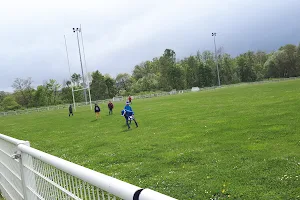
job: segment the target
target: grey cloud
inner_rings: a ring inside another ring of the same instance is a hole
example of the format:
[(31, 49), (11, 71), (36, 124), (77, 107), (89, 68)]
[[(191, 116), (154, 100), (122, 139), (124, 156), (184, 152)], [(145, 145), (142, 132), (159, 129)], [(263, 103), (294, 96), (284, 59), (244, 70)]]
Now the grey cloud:
[(134, 66), (145, 60), (149, 60), (162, 54), (165, 48), (173, 48), (179, 58), (193, 54), (198, 50), (213, 50), (212, 31), (217, 32), (217, 44), (224, 47), (225, 52), (235, 55), (250, 50), (262, 50), (271, 51), (287, 43), (296, 43), (300, 41), (296, 34), (300, 32), (297, 21), (300, 17), (298, 10), (300, 2), (296, 0), (288, 0), (284, 1), (278, 0), (269, 1), (249, 0), (245, 1), (231, 0), (224, 1), (214, 0), (207, 1), (191, 0), (140, 1), (136, 0), (126, 1), (83, 1), (45, 1), (30, 0), (26, 1), (6, 1), (0, 8), (0, 20), (1, 25), (0, 40), (1, 47), (0, 52), (0, 90), (8, 90), (15, 78), (20, 77), (32, 77), (36, 85), (41, 84), (50, 77), (61, 81), (69, 76), (65, 52), (63, 34), (67, 36), (72, 72), (80, 72), (76, 35), (72, 33), (71, 28), (83, 24), (84, 38), (87, 62), (89, 71), (99, 70), (103, 73), (108, 73), (114, 76), (121, 72), (131, 72)]

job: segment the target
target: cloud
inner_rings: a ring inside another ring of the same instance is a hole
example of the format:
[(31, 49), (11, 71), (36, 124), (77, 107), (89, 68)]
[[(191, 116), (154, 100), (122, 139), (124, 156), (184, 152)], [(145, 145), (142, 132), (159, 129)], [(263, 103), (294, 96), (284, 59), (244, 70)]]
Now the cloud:
[(42, 84), (44, 80), (52, 78), (61, 81), (69, 77), (63, 35), (66, 35), (72, 72), (80, 73), (80, 66), (76, 36), (72, 31), (72, 27), (78, 27), (82, 23), (87, 65), (90, 72), (99, 69), (102, 73), (109, 73), (114, 76), (121, 72), (131, 72), (134, 65), (161, 55), (165, 48), (173, 48), (180, 58), (187, 56), (199, 50), (213, 50), (211, 32), (217, 32), (217, 46), (223, 46), (226, 52), (236, 55), (250, 49), (273, 50), (286, 43), (298, 43), (296, 35), (299, 30), (296, 25), (300, 15), (298, 11), (300, 4), (299, 0), (273, 0), (272, 2), (257, 0), (226, 0), (222, 1), (216, 0), (166, 0), (162, 1), (156, 0), (130, 0), (126, 1), (116, 0), (105, 1), (101, 0), (88, 0), (84, 1), (68, 0), (54, 0), (50, 1), (30, 0), (25, 1), (19, 0), (10, 0), (1, 3), (0, 12), (0, 21), (1, 25), (0, 40), (1, 45), (0, 52), (1, 67), (0, 78), (0, 90), (8, 90), (14, 79), (18, 77), (32, 77), (36, 84)]

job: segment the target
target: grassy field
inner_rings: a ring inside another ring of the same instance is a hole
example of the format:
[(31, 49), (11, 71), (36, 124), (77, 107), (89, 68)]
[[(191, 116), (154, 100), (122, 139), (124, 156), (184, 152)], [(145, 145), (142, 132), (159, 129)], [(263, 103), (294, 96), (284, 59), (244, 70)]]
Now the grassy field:
[(21, 139), (30, 141), (32, 146), (38, 149), (141, 187), (147, 187), (179, 199), (206, 199), (219, 197), (233, 199), (300, 199), (300, 80), (241, 86), (187, 94), (134, 101), (132, 107), (135, 112), (140, 127), (127, 131), (124, 118), (120, 116), (120, 112), (124, 105), (120, 103), (115, 105), (115, 112), (113, 116), (107, 116), (108, 112), (106, 106), (100, 105), (103, 111), (101, 120), (95, 121), (93, 112), (89, 111), (85, 108), (80, 108), (73, 117), (68, 118), (68, 111), (64, 110), (36, 113), (20, 116), (0, 117), (0, 132)]

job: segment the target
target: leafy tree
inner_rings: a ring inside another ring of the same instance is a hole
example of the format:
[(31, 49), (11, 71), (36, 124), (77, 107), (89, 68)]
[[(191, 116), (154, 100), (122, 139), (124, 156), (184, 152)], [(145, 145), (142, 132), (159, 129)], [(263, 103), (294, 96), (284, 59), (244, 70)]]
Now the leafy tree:
[(82, 78), (80, 74), (78, 74), (74, 73), (71, 77), (71, 82), (72, 80), (73, 84), (79, 86), (80, 84), (80, 82)]
[(108, 88), (106, 84), (104, 76), (103, 76), (98, 70), (93, 73), (92, 74), (92, 82), (90, 86), (92, 99), (94, 100), (107, 99), (108, 97)]
[(128, 92), (130, 92), (133, 81), (133, 80), (130, 74), (126, 73), (121, 73), (117, 75), (116, 80), (116, 85), (118, 90), (124, 90)]
[(104, 78), (105, 83), (107, 87), (108, 95), (109, 98), (111, 98), (115, 97), (117, 93), (116, 82), (115, 80), (108, 75), (105, 75)]
[(185, 73), (184, 69), (183, 68), (180, 64), (176, 64), (176, 65), (171, 66), (169, 70), (169, 83), (172, 88), (172, 89), (181, 90), (186, 88)]
[(173, 88), (172, 87), (170, 84), (171, 79), (173, 79), (173, 77), (172, 77), (174, 74), (171, 69), (171, 68), (175, 66), (176, 62), (176, 54), (174, 50), (170, 49), (166, 49), (164, 52), (164, 54), (160, 57), (159, 62), (160, 60), (160, 87), (162, 90), (169, 91)]
[(45, 106), (46, 106), (48, 101), (47, 100), (47, 90), (43, 85), (39, 85), (41, 86), (38, 86), (36, 91), (34, 95), (34, 103), (36, 107)]
[(32, 105), (33, 96), (33, 92), (34, 90), (32, 86), (32, 82), (33, 82), (31, 78), (24, 79), (18, 78), (17, 77), (12, 85), (12, 86), (15, 90), (15, 95), (16, 93), (18, 103), (22, 105), (22, 106), (29, 107)]
[(55, 105), (57, 103), (58, 97), (58, 91), (60, 90), (61, 86), (56, 80), (52, 79), (50, 79), (46, 84), (46, 93), (48, 97), (48, 101), (50, 105)]
[(1, 104), (1, 105), (5, 111), (19, 109), (21, 107), (16, 101), (12, 95), (8, 96), (6, 96), (3, 100)]
[(240, 77), (240, 80), (243, 82), (247, 82), (256, 81), (257, 77), (254, 70), (254, 53), (249, 51), (249, 52), (246, 53), (241, 55), (237, 58), (237, 65)]
[(225, 54), (221, 57), (220, 64), (220, 80), (222, 84), (230, 84), (235, 82), (234, 80), (234, 76), (236, 69), (236, 68), (235, 64), (234, 59), (231, 58), (229, 54)]
[(0, 104), (2, 102), (5, 97), (9, 95), (7, 92), (1, 91), (0, 92)]

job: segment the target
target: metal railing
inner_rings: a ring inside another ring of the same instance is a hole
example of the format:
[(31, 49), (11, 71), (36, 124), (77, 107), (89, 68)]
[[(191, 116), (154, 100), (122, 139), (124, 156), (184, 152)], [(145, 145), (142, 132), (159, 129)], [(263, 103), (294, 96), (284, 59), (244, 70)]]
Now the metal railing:
[(121, 199), (136, 200), (175, 200), (173, 198), (149, 189), (144, 189), (103, 174), (97, 172), (62, 159), (51, 155), (30, 147), (29, 142), (19, 140), (0, 134), (0, 191), (6, 200), (67, 200), (71, 199), (82, 200), (117, 200)]

